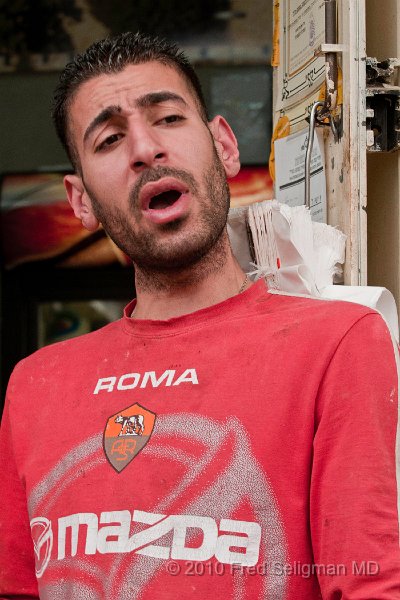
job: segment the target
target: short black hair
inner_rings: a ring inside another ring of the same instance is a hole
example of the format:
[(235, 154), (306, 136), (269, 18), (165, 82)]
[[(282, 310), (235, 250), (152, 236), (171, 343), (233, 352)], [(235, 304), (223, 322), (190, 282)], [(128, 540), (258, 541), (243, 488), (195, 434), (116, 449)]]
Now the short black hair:
[(77, 55), (72, 62), (67, 64), (61, 75), (53, 96), (52, 115), (58, 136), (74, 167), (79, 166), (79, 159), (68, 128), (68, 113), (72, 99), (78, 88), (85, 82), (99, 75), (117, 73), (123, 70), (129, 65), (156, 61), (174, 68), (183, 75), (190, 88), (194, 93), (200, 114), (204, 121), (209, 120), (206, 106), (200, 82), (190, 62), (178, 46), (163, 39), (138, 33), (127, 32), (95, 42), (83, 53)]

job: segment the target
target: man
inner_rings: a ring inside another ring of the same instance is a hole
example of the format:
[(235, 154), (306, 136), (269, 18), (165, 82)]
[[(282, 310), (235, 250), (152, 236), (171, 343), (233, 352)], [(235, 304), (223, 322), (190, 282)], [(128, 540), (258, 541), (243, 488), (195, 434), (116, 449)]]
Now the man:
[(190, 65), (175, 48), (156, 39), (127, 34), (95, 44), (64, 70), (56, 95), (54, 113), (57, 129), (77, 172), (64, 178), (68, 198), (77, 217), (91, 231), (101, 223), (115, 242), (133, 259), (138, 299), (127, 306), (123, 319), (96, 332), (40, 350), (17, 366), (10, 382), (2, 433), (2, 473), (7, 486), (2, 523), (2, 561), (1, 598), (92, 599), (181, 598), (393, 600), (400, 597), (400, 561), (396, 474), (397, 382), (394, 348), (380, 315), (357, 305), (314, 300), (269, 292), (263, 280), (251, 285), (232, 255), (226, 231), (229, 196), (226, 180), (239, 170), (237, 143), (226, 121), (219, 115), (209, 122), (199, 85)]

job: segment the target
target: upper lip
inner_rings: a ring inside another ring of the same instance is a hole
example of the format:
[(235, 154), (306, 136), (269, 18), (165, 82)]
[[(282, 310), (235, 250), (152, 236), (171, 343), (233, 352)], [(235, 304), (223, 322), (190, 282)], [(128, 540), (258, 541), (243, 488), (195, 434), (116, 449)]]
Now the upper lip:
[(139, 202), (142, 210), (148, 210), (152, 198), (164, 192), (170, 191), (172, 190), (177, 191), (183, 194), (189, 192), (187, 185), (173, 177), (165, 177), (157, 181), (148, 183), (143, 186), (139, 194)]

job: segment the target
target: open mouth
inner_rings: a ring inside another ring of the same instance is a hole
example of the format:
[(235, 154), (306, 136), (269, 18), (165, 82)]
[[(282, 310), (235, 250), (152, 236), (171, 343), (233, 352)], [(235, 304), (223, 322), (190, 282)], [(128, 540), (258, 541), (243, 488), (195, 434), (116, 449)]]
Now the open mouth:
[(173, 205), (181, 196), (182, 192), (175, 190), (168, 190), (156, 195), (152, 197), (149, 203), (149, 209), (157, 210), (164, 209)]
[(159, 225), (168, 223), (172, 221), (181, 220), (190, 211), (191, 197), (190, 189), (186, 184), (175, 177), (167, 176), (156, 180), (148, 182), (142, 186), (139, 195), (139, 203), (144, 216), (152, 222)]

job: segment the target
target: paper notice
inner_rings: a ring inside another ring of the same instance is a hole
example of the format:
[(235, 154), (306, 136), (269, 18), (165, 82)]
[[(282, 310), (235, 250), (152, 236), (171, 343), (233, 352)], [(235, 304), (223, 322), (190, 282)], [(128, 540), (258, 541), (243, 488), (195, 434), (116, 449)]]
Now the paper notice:
[(280, 35), (281, 57), (279, 65), (279, 78), (280, 98), (278, 108), (286, 108), (295, 104), (307, 97), (321, 85), (324, 79), (325, 71), (324, 57), (315, 57), (315, 50), (325, 41), (325, 5), (324, 0), (280, 0)]
[(325, 32), (325, 8), (324, 1), (320, 0), (286, 0), (286, 9), (287, 35), (286, 40), (288, 73), (289, 77), (293, 76), (298, 70), (302, 69), (308, 64), (315, 59), (314, 52), (318, 45), (324, 42)]
[[(275, 141), (275, 196), (277, 200), (290, 206), (296, 206), (305, 204), (305, 161), (308, 138), (308, 130), (303, 131)], [(311, 215), (313, 220), (326, 223), (327, 218), (326, 199), (326, 185), (323, 137), (321, 130), (316, 130), (314, 140), (311, 162)]]

